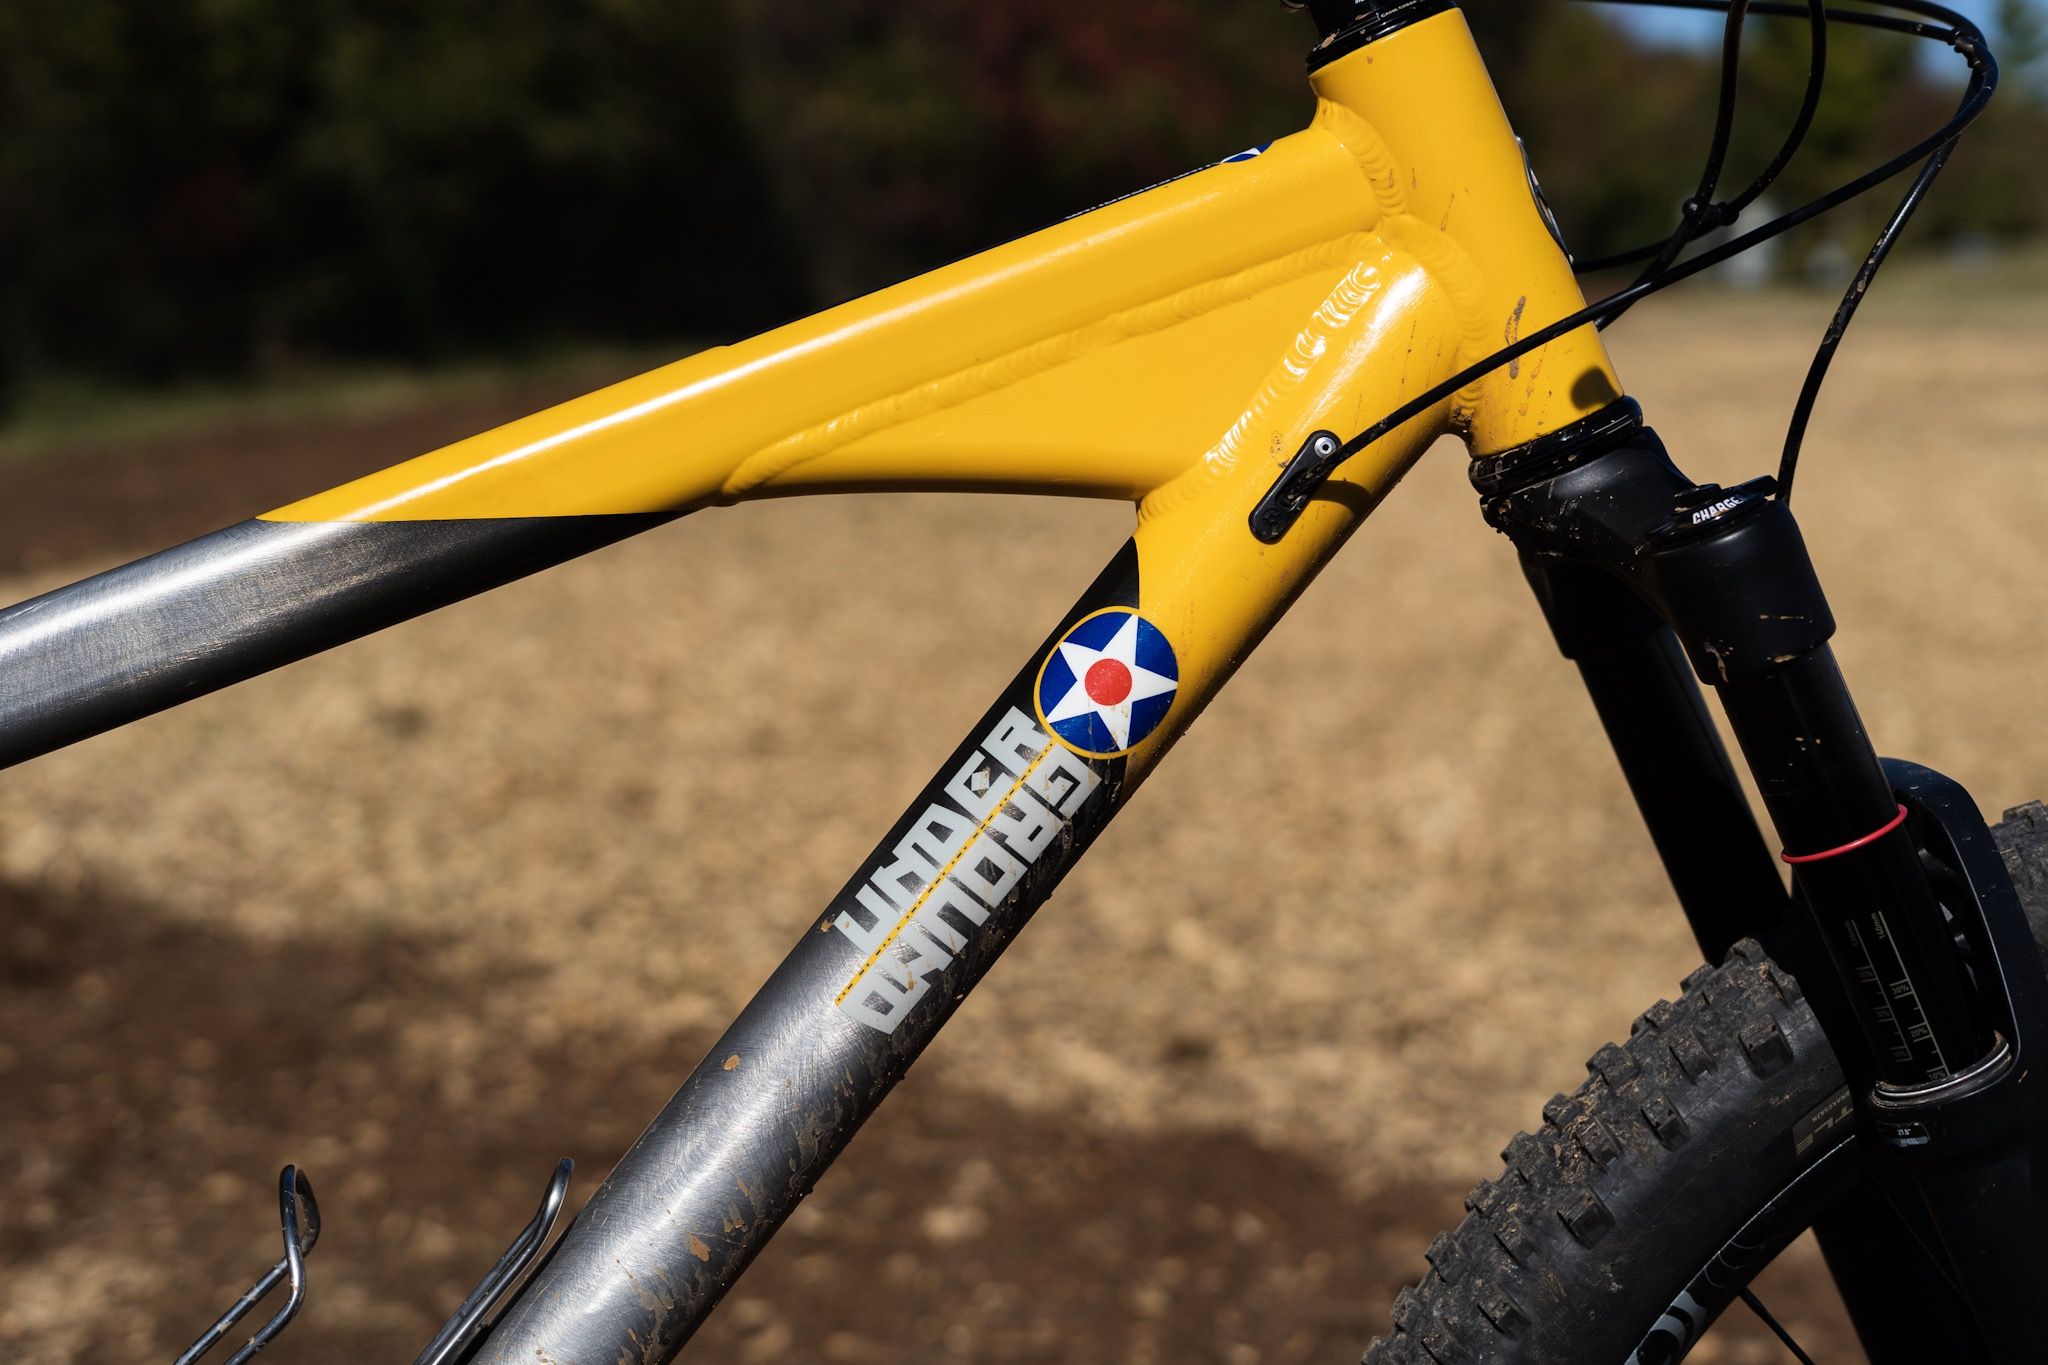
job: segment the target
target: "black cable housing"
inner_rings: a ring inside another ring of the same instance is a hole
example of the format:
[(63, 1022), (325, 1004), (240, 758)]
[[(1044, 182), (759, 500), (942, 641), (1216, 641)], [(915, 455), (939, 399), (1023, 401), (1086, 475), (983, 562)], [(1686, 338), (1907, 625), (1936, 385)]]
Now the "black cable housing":
[[(1406, 403), (1322, 456), (1307, 471), (1292, 465), (1281, 479), (1304, 493), (1357, 453), (1478, 380), (1588, 323), (1594, 323), (1839, 207), (1911, 168), (1925, 164), (1852, 283), (1814, 361), (1781, 458), (1780, 497), (1796, 469), (1798, 453), (1817, 392), (1846, 329), (1868, 287), (1963, 131), (1984, 111), (1997, 87), (1999, 69), (1981, 30), (1967, 17), (1927, 0), (1881, 0), (1890, 8), (1922, 17), (1910, 20), (1864, 11), (1825, 10), (1827, 21), (1855, 23), (1947, 43), (1965, 59), (1971, 73), (1956, 111), (1942, 127), (1867, 172), (1758, 227), (1637, 281), (1496, 351)], [(1727, 12), (1736, 0), (1596, 0)], [(1810, 16), (1810, 6), (1757, 0), (1748, 11), (1773, 15)], [(1288, 524), (1262, 524), (1255, 513), (1254, 535), (1277, 540)]]
[[(1808, 0), (1806, 8), (1812, 32), (1812, 51), (1806, 93), (1785, 144), (1748, 189), (1715, 210), (1727, 211), (1730, 223), (1776, 179), (1803, 140), (1818, 107), (1826, 66), (1826, 28), (1830, 21), (1856, 23), (1925, 38), (1944, 38), (1971, 62), (1974, 78), (1980, 60), (1991, 67), (1984, 100), (1995, 86), (1996, 67), (1981, 34), (1961, 16), (1938, 5), (1899, 3), (1895, 8), (1940, 18), (1953, 24), (1947, 33), (1923, 23), (1863, 12), (1827, 10), (1820, 0)], [(1962, 129), (1955, 136), (1933, 150), (1851, 281), (1811, 363), (1788, 426), (1780, 457), (1777, 498), (1789, 501), (1801, 451), (1819, 393), (1848, 328), (1877, 273), (1952, 153)], [(1693, 234), (1697, 201), (1688, 201), (1680, 227), (1666, 240), (1607, 259), (1611, 262), (1636, 259), (1657, 251), (1660, 265), (1667, 265)], [(1593, 0), (1597, 3), (1618, 3), (1706, 11), (1725, 9), (1729, 16), (1728, 48), (1732, 51), (1733, 29), (1747, 5), (1719, 4), (1714, 0)], [(1717, 170), (1722, 151), (1720, 130), (1733, 101), (1734, 66), (1724, 58), (1715, 147), (1708, 156), (1709, 173)], [(1790, 4), (1758, 4), (1756, 12), (1780, 18), (1797, 12)], [(1603, 328), (1621, 315), (1615, 311), (1598, 323)], [(1582, 273), (1601, 264), (1596, 262), (1580, 267)]]
[[(1679, 226), (1657, 246), (1652, 264), (1638, 276), (1637, 283), (1658, 277), (1674, 263), (1683, 250), (1701, 231), (1735, 221), (1728, 205), (1715, 203), (1714, 196), (1724, 167), (1733, 132), (1744, 23), (1750, 0), (1730, 0), (1724, 27), (1721, 74), (1714, 129), (1707, 158), (1694, 194), (1683, 203)], [(1627, 311), (1628, 304), (1602, 317), (1595, 325), (1603, 331)]]
[(1779, 501), (1789, 501), (1801, 449), (1817, 398), (1846, 331), (1869, 289), (1869, 285), (1957, 145), (1953, 139), (1931, 155), (1888, 222), (1845, 293), (1810, 366), (1788, 426), (1777, 477)]

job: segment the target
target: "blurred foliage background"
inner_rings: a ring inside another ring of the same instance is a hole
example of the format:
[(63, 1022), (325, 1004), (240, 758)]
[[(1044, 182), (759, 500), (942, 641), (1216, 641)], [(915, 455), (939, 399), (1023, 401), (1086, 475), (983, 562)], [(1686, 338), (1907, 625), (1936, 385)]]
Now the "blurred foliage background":
[[(9, 0), (0, 14), (0, 407), (48, 385), (142, 386), (278, 375), (360, 360), (419, 362), (740, 334), (844, 298), (1300, 126), (1310, 110), (1300, 64), (1311, 30), (1267, 0), (810, 0), (799, 6), (728, 0), (436, 0)], [(1709, 131), (1715, 53), (1646, 43), (1595, 7), (1544, 0), (1472, 0), (1466, 7), (1571, 240), (1588, 254), (1658, 236), (1690, 187)], [(2048, 225), (2042, 11), (2030, 0), (1999, 0), (2011, 81), (1927, 209), (1914, 241), (1926, 245), (2030, 237)], [(1782, 207), (1827, 187), (1947, 113), (1956, 71), (1892, 37), (1837, 30), (1828, 102), (1805, 152), (1773, 195)], [(1795, 104), (1807, 64), (1800, 23), (1755, 23), (1732, 177), (1763, 162)], [(1824, 225), (1779, 261), (1788, 272), (1832, 237), (1836, 257), (1867, 242), (1876, 202)]]

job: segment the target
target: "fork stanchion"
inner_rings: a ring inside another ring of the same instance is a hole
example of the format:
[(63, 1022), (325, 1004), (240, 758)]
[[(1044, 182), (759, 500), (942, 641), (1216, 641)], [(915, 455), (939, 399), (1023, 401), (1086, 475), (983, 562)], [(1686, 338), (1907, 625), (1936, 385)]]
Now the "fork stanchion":
[[(1768, 478), (1726, 489), (1685, 479), (1649, 429), (1592, 419), (1547, 441), (1475, 462), (1473, 475), (1488, 521), (1514, 542), (1539, 589), (1593, 570), (1622, 585), (1672, 627), (1695, 673), (1717, 690), (1834, 971), (1803, 961), (1796, 966), (1860, 1103), (1861, 1131), (1910, 1169), (1983, 1339), (1999, 1362), (2048, 1360), (2048, 1325), (2036, 1320), (2031, 1299), (2048, 1274), (2041, 1201), (2032, 1184), (2044, 1123), (2019, 1054), (2048, 1047), (2048, 988), (2011, 888), (1974, 805), (1949, 797), (1942, 820), (1901, 818), (1944, 780), (1880, 763), (1828, 643), (1836, 625), (1794, 519)], [(1963, 887), (1937, 896), (1931, 868), (1942, 867), (1936, 843), (1949, 853)], [(1698, 838), (1664, 812), (1662, 840)]]
[(1613, 578), (1585, 565), (1525, 562), (1524, 569), (1562, 653), (1576, 665), (1705, 960), (1717, 964), (1739, 939), (1772, 935), (1785, 920), (1790, 902), (1697, 683), (1670, 628), (1631, 591)]

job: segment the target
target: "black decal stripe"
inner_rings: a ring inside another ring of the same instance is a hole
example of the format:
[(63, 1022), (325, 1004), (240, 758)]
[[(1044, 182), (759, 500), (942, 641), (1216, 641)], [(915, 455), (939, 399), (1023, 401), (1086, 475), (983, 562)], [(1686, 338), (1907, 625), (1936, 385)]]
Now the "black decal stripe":
[(251, 520), (0, 611), (0, 766), (16, 763), (556, 564), (671, 519), (671, 514), (332, 524)]

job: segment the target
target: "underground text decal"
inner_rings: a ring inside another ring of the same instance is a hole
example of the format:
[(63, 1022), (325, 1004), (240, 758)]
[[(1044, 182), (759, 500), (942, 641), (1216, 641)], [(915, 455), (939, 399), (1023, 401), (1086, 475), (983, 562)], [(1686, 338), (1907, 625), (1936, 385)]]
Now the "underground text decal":
[(863, 962), (834, 1002), (840, 1010), (881, 1033), (892, 1033), (935, 978), (949, 966), (993, 912), (1011, 897), (1027, 870), (1062, 832), (1101, 782), (1100, 776), (1013, 706), (945, 784), (943, 800), (930, 802), (876, 868), (856, 886), (853, 904), (842, 909), (831, 923), (862, 950)]

